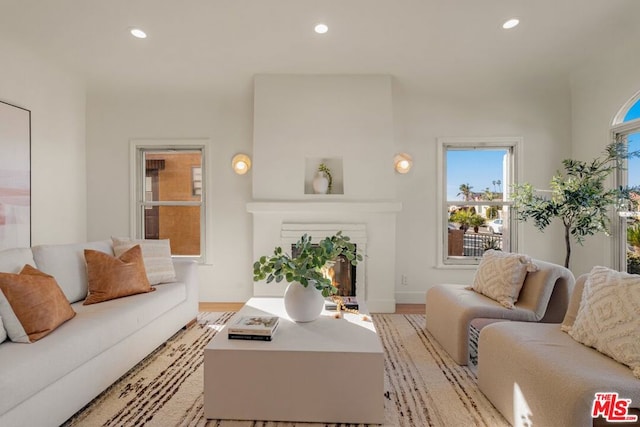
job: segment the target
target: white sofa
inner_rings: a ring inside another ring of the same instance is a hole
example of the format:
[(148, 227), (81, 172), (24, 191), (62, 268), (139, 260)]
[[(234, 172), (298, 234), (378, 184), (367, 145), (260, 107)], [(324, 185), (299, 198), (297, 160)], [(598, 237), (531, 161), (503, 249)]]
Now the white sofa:
[(126, 297), (90, 305), (81, 304), (87, 295), (87, 277), (83, 249), (92, 249), (114, 255), (110, 240), (78, 244), (44, 245), (21, 249), (11, 249), (0, 252), (0, 272), (18, 273), (25, 264), (29, 264), (54, 277), (77, 314), (50, 334), (32, 344), (16, 343), (6, 340), (0, 344), (0, 426), (58, 426), (88, 403), (136, 364), (179, 330), (196, 318), (198, 309), (198, 290), (196, 264), (190, 261), (173, 261), (176, 274), (176, 282), (155, 285), (156, 291)]

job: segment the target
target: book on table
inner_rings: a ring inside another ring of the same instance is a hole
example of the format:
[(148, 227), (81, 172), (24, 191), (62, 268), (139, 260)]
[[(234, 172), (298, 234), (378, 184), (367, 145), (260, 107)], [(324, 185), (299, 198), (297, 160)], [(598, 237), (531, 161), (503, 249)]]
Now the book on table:
[[(357, 299), (355, 296), (341, 296), (345, 308), (347, 309), (358, 310), (359, 307)], [(325, 300), (325, 310), (336, 311), (337, 309), (337, 303), (330, 297)]]
[(259, 340), (270, 341), (279, 324), (279, 317), (275, 316), (240, 316), (231, 323), (228, 328), (228, 339)]

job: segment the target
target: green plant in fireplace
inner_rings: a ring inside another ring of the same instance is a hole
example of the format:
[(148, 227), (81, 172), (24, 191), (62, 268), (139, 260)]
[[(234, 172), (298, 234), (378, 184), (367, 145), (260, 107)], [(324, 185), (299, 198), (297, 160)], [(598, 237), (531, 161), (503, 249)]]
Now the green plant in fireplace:
[(291, 256), (280, 247), (276, 247), (272, 255), (268, 256), (261, 256), (253, 265), (253, 281), (265, 280), (268, 284), (274, 281), (298, 282), (305, 287), (310, 285), (321, 291), (323, 296), (327, 297), (336, 293), (337, 289), (326, 273), (340, 255), (344, 256), (348, 262), (355, 266), (359, 262), (363, 260), (363, 256), (349, 238), (339, 231), (332, 236), (327, 237), (317, 243), (312, 243), (312, 237), (305, 234), (295, 243), (296, 257)]

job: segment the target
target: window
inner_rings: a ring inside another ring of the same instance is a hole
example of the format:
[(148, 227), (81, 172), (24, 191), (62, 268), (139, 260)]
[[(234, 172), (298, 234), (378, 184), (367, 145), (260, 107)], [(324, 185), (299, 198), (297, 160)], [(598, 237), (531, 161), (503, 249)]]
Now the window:
[(521, 138), (440, 138), (438, 142), (440, 172), (438, 214), (441, 239), (438, 258), (441, 265), (477, 265), (486, 249), (499, 249), (503, 251), (516, 251), (516, 227), (512, 226), (511, 204), (508, 200), (509, 191), (516, 178), (517, 151), (521, 143)]
[(172, 255), (178, 257), (188, 257), (204, 263), (205, 241), (205, 209), (204, 198), (206, 193), (205, 186), (205, 143), (175, 141), (158, 143), (137, 140), (132, 142), (133, 176), (137, 177), (132, 192), (135, 196), (132, 215), (132, 226), (136, 238), (153, 239), (170, 239)]
[[(616, 231), (614, 231), (617, 241), (617, 250), (614, 250), (615, 263), (621, 271), (625, 271), (636, 274), (640, 274), (640, 191), (635, 191), (635, 199), (631, 206), (624, 207), (620, 213)], [(622, 108), (615, 121), (612, 130), (612, 137), (617, 141), (625, 143), (629, 152), (635, 152), (640, 151), (640, 94), (637, 94)], [(617, 185), (640, 189), (640, 158), (634, 157), (625, 161), (624, 166), (617, 171)]]

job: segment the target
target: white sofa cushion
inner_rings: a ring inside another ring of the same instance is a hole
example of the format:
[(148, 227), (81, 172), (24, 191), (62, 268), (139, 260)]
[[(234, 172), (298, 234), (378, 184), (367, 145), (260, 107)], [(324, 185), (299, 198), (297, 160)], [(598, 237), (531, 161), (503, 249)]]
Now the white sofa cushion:
[(584, 285), (580, 306), (573, 326), (567, 329), (570, 336), (581, 343), (594, 348), (617, 361), (630, 367), (633, 371), (635, 376), (640, 379), (640, 276), (617, 271), (604, 267), (596, 266), (592, 270)]
[(69, 373), (81, 365), (109, 349), (127, 337), (160, 317), (174, 307), (184, 302), (187, 296), (186, 285), (182, 282), (176, 282), (158, 288), (156, 292), (136, 295), (86, 306), (79, 302), (72, 305), (77, 314), (74, 318), (60, 326), (55, 332), (30, 345), (10, 342), (6, 342), (0, 345), (0, 366), (11, 366), (11, 369), (4, 369), (0, 379), (0, 414), (4, 413)]
[(537, 267), (529, 256), (520, 254), (503, 252), (494, 250), (487, 250), (484, 253), (475, 275), (473, 285), (471, 289), (488, 297), (495, 300), (507, 308), (513, 309), (528, 272), (532, 272), (537, 271)]
[(15, 273), (19, 273), (26, 263), (35, 267), (36, 265), (33, 256), (31, 248), (14, 248), (0, 251), (0, 272)]
[(63, 291), (68, 300), (72, 303), (83, 300), (86, 298), (88, 292), (87, 275), (84, 253), (84, 249), (91, 249), (114, 255), (110, 241), (97, 241), (88, 243), (68, 244), (44, 245), (35, 246), (32, 248), (34, 260), (38, 269), (54, 277)]

